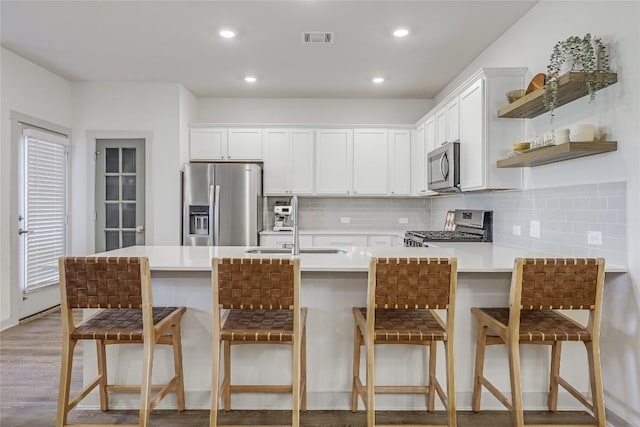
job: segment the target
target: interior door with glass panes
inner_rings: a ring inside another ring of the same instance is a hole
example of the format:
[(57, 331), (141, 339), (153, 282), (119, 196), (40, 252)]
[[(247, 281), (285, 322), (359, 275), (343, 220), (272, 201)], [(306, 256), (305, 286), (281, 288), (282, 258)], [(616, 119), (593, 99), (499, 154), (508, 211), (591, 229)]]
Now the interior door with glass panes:
[(95, 238), (95, 252), (102, 252), (137, 245), (145, 245), (144, 221), (145, 215), (145, 201), (144, 197), (145, 187), (144, 179), (145, 175), (145, 139), (96, 139), (96, 171), (95, 216), (96, 221)]

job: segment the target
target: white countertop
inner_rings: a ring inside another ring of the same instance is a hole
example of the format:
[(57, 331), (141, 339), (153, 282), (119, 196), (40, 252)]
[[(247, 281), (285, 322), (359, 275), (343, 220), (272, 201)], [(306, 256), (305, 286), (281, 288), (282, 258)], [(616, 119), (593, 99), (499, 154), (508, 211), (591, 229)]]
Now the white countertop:
[[(437, 247), (421, 248), (399, 247), (354, 247), (344, 248), (346, 254), (300, 254), (301, 270), (305, 272), (367, 272), (370, 257), (454, 257), (458, 259), (458, 271), (463, 273), (468, 272), (512, 272), (514, 257), (553, 257), (552, 255), (524, 249), (514, 248), (488, 243), (439, 243)], [(273, 257), (285, 257), (289, 255), (246, 254), (248, 247), (236, 246), (205, 247), (187, 246), (135, 246), (97, 254), (101, 256), (145, 256), (149, 258), (151, 270), (160, 271), (209, 271), (211, 267), (211, 258), (216, 257), (266, 258)], [(606, 265), (606, 272), (628, 272), (627, 268), (622, 266)]]

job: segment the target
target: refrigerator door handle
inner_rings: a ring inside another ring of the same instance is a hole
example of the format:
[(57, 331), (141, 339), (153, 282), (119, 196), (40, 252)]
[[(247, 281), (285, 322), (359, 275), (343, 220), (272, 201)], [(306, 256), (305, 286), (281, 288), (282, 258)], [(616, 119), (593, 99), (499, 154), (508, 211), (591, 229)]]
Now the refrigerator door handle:
[(218, 247), (219, 243), (220, 223), (220, 185), (210, 185), (210, 200), (212, 200), (212, 205), (210, 206), (211, 214), (213, 217), (213, 245)]

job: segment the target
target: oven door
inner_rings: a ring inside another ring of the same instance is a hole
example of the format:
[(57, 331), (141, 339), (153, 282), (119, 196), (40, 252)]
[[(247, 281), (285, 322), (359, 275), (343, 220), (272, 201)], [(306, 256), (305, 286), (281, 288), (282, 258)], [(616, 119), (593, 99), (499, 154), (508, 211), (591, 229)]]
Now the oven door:
[(460, 158), (459, 149), (460, 143), (456, 141), (443, 144), (442, 146), (428, 153), (427, 157), (428, 167), (428, 189), (432, 191), (441, 192), (456, 192), (460, 191)]

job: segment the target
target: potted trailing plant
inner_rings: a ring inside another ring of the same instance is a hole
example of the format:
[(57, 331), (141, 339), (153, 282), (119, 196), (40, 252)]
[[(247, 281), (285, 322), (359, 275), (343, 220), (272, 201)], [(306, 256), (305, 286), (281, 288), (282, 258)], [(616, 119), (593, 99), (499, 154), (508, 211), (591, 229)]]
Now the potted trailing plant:
[(598, 90), (610, 84), (606, 77), (602, 78), (598, 73), (610, 73), (608, 50), (600, 38), (593, 38), (589, 32), (583, 38), (572, 36), (563, 41), (556, 43), (550, 56), (544, 88), (544, 105), (550, 111), (551, 122), (554, 117), (554, 110), (557, 106), (557, 100), (558, 83), (561, 72), (568, 68), (570, 72), (580, 71), (585, 73), (585, 79), (591, 103), (594, 99)]

